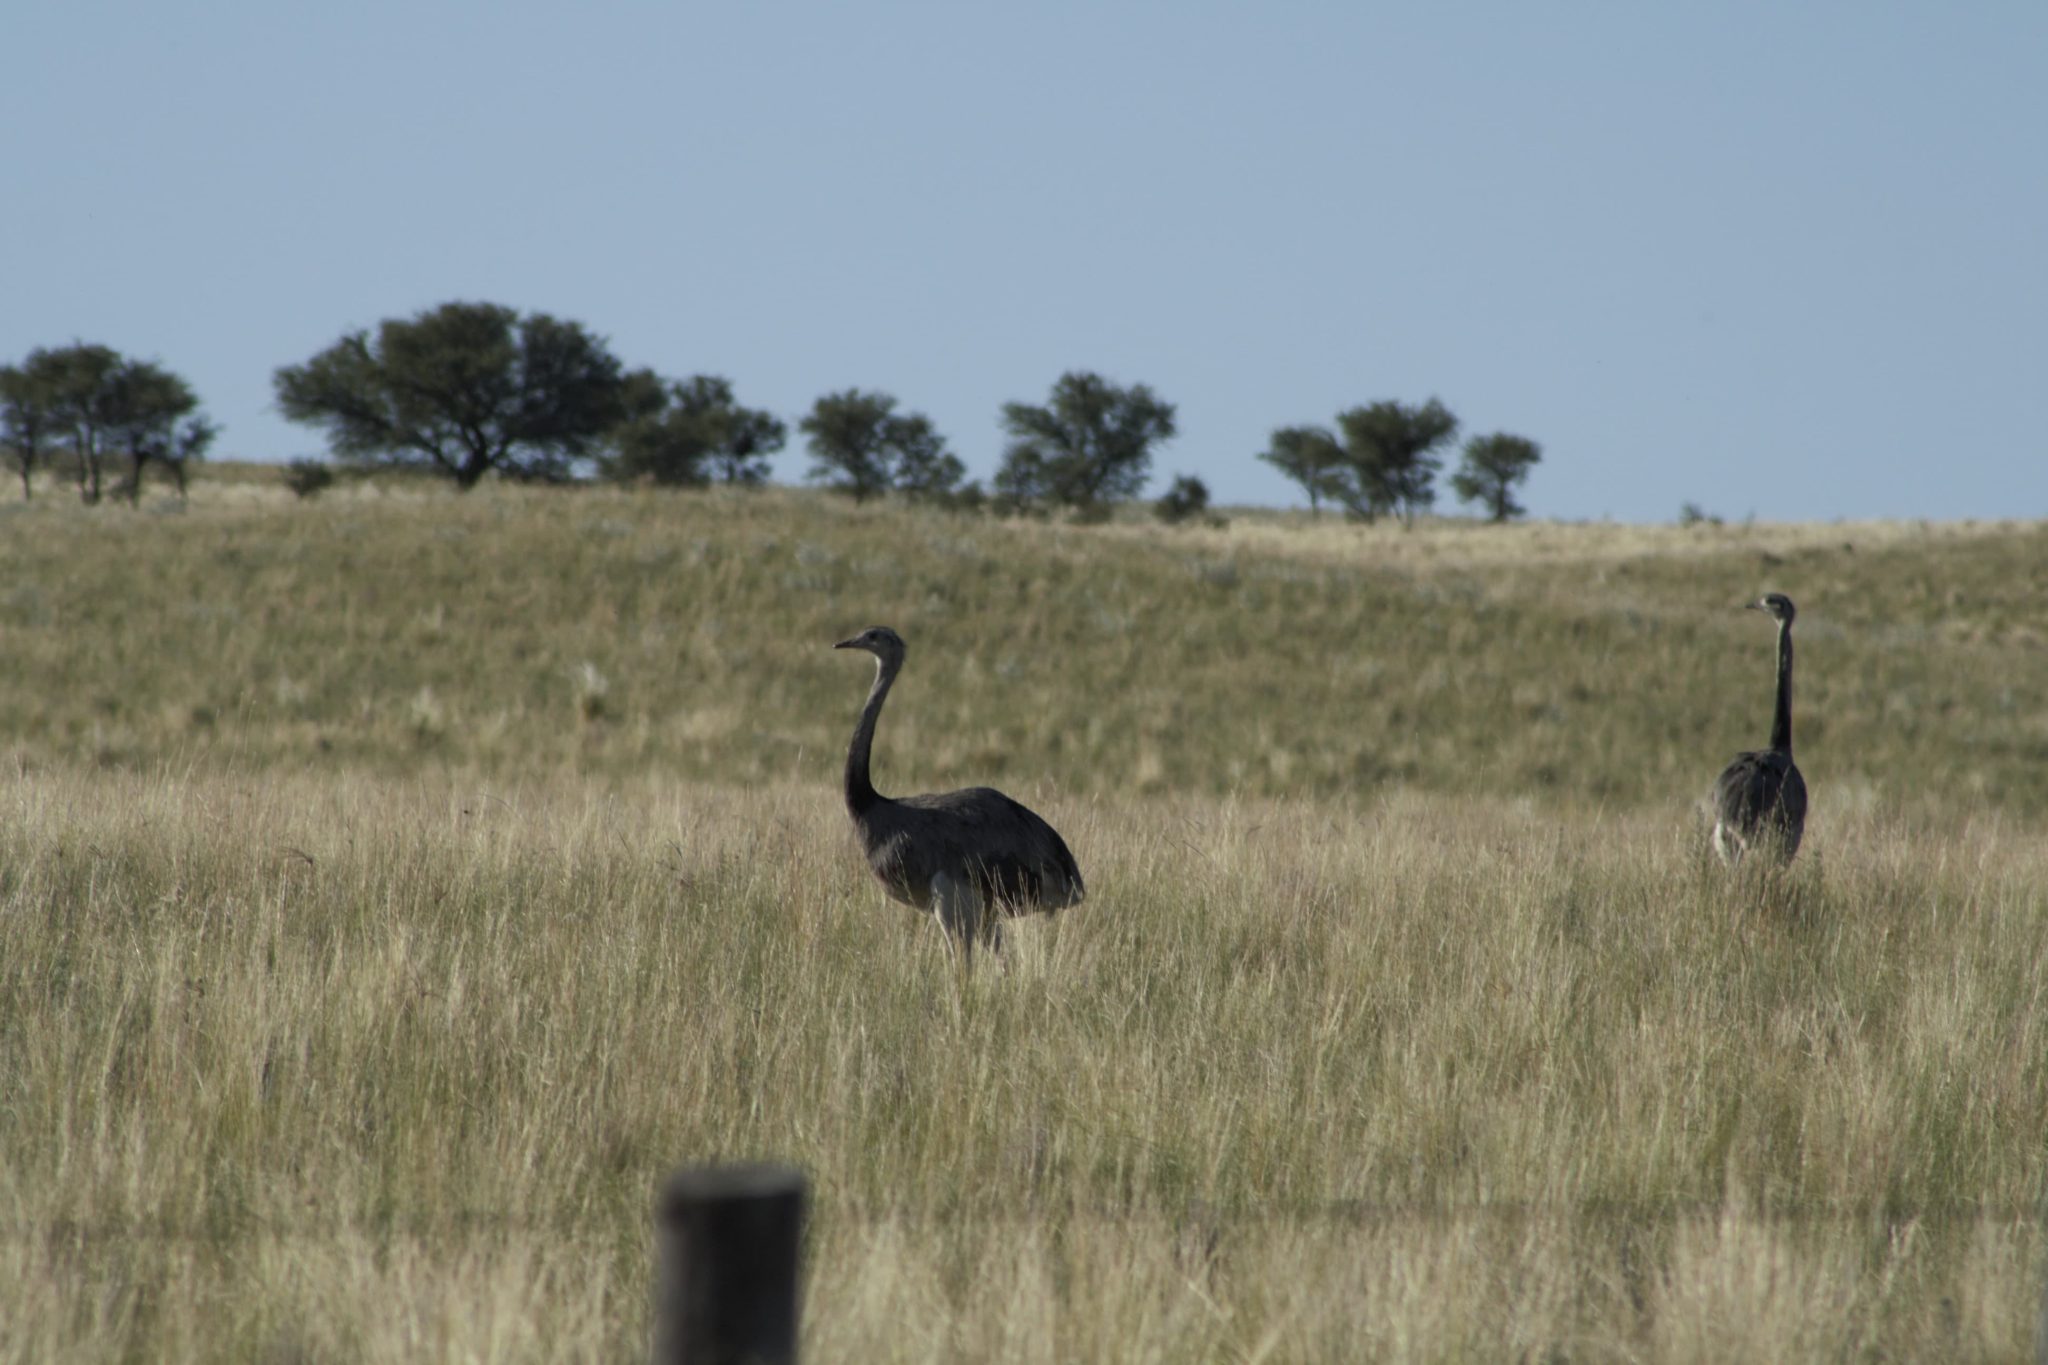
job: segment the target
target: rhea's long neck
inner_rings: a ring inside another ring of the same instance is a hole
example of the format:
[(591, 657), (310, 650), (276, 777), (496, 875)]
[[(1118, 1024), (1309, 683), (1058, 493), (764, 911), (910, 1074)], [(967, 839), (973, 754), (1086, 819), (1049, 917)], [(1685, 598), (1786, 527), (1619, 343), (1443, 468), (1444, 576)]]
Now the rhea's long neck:
[(858, 720), (848, 749), (844, 781), (845, 799), (850, 812), (859, 816), (880, 799), (871, 783), (870, 760), (873, 737), (880, 712), (900, 666), (899, 661), (884, 660), (879, 663), (875, 680)]
[(1793, 650), (1791, 635), (1791, 622), (1781, 623), (1779, 635), (1776, 702), (1770, 741), (1770, 748), (1790, 755), (1792, 748), (1791, 704), (1792, 700)]

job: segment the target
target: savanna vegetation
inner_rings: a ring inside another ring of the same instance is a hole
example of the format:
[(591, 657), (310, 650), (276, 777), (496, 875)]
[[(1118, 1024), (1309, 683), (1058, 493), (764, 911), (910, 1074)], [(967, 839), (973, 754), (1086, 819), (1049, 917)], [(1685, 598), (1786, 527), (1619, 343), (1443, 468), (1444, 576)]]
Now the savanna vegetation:
[[(485, 480), (555, 484), (610, 482), (641, 487), (765, 486), (790, 430), (783, 418), (739, 403), (731, 380), (708, 373), (670, 380), (645, 367), (630, 369), (583, 323), (497, 304), (457, 300), (351, 331), (304, 362), (279, 366), (271, 376), (280, 413), (323, 434), (330, 454), (348, 473), (421, 473), (469, 490)], [(1054, 382), (1046, 403), (1004, 402), (998, 419), (1007, 439), (990, 497), (924, 413), (900, 410), (893, 393), (853, 388), (821, 395), (797, 422), (812, 458), (805, 478), (861, 502), (879, 498), (1003, 515), (1063, 515), (1092, 524), (1135, 502), (1151, 477), (1154, 451), (1177, 435), (1176, 408), (1143, 384), (1121, 385), (1093, 371), (1071, 370)], [(65, 467), (75, 474), (83, 502), (99, 502), (105, 458), (124, 454), (130, 470), (119, 488), (138, 503), (145, 469), (160, 469), (183, 496), (188, 468), (202, 459), (220, 433), (185, 380), (154, 361), (127, 360), (105, 345), (75, 342), (0, 368), (0, 461), (17, 474), (26, 501), (39, 473)], [(1456, 435), (1459, 420), (1435, 398), (1415, 407), (1387, 399), (1338, 414), (1341, 438), (1317, 426), (1276, 429), (1262, 458), (1300, 486), (1314, 511), (1329, 497), (1359, 520), (1398, 510), (1407, 526), (1436, 501), (1437, 449)], [(1468, 442), (1452, 491), (1501, 522), (1524, 513), (1512, 493), (1542, 456), (1538, 444), (1497, 432)], [(1207, 487), (1182, 474), (1152, 506), (1164, 521), (1206, 517)], [(340, 477), (327, 461), (303, 456), (289, 460), (289, 489), (313, 498)]]
[(77, 341), (69, 345), (37, 348), (18, 364), (0, 365), (0, 457), (18, 478), (24, 500), (32, 496), (38, 475), (63, 469), (74, 477), (81, 501), (97, 504), (106, 490), (110, 467), (115, 472), (115, 489), (133, 505), (141, 500), (145, 472), (159, 469), (182, 497), (189, 467), (204, 458), (219, 429), (200, 409), (200, 401), (187, 381), (155, 361), (124, 356), (109, 346)]
[[(486, 482), (470, 495), (386, 476), (295, 500), (274, 471), (214, 469), (189, 497), (111, 518), (50, 498), (0, 507), (0, 934), (0, 1360), (621, 1360), (644, 1351), (654, 1185), (677, 1162), (776, 1155), (814, 1178), (804, 1346), (811, 1360), (2025, 1359), (2048, 1262), (2039, 1213), (2048, 1190), (2048, 715), (2041, 526), (1374, 526), (1268, 513), (1074, 526), (767, 489), (557, 491)], [(1013, 932), (1007, 970), (957, 975), (934, 929), (881, 897), (848, 840), (835, 779), (868, 674), (828, 645), (875, 621), (898, 627), (912, 651), (877, 744), (878, 783), (895, 792), (992, 781), (1058, 825), (1090, 879), (1086, 904)], [(1706, 857), (1696, 804), (1722, 763), (1768, 726), (1770, 633), (1737, 606), (1769, 587), (1800, 601), (1799, 752), (1815, 804), (1791, 873), (1731, 880)]]

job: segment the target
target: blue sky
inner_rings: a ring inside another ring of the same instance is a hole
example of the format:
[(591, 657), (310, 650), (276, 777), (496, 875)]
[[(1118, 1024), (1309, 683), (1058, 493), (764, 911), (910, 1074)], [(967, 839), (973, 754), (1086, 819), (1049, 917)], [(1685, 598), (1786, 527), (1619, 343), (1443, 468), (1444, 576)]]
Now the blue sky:
[[(1290, 503), (1293, 488), (1256, 458), (1270, 431), (1381, 398), (1442, 398), (1474, 433), (1511, 430), (1546, 447), (1525, 499), (1538, 516), (1668, 521), (1682, 502), (1763, 518), (2042, 516), (2048, 505), (2048, 12), (2037, 0), (1964, 4), (1034, 4), (692, 5), (77, 3), (11, 7), (0, 25), (6, 211), (0, 213), (0, 359), (79, 337), (158, 359), (191, 380), (224, 430), (216, 456), (278, 458), (320, 451), (320, 436), (274, 412), (269, 376), (354, 328), (465, 297), (584, 321), (630, 364), (730, 376), (741, 400), (793, 419), (827, 390), (880, 387), (931, 418), (980, 477), (1000, 458), (999, 404), (1040, 398), (1066, 368), (1147, 384), (1179, 407), (1180, 436), (1155, 459), (1155, 483), (1191, 471), (1226, 502)], [(777, 474), (797, 480), (808, 462), (793, 445)]]

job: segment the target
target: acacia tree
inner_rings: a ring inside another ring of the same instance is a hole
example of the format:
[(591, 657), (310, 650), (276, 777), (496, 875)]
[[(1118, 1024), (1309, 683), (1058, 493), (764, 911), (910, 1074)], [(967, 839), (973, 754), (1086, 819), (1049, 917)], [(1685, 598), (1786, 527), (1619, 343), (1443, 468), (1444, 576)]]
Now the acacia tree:
[(206, 451), (219, 434), (219, 427), (202, 415), (186, 419), (148, 456), (163, 467), (170, 476), (181, 501), (186, 497), (189, 465), (203, 459)]
[(8, 461), (19, 474), (24, 500), (32, 498), (32, 477), (38, 466), (48, 462), (49, 447), (59, 433), (53, 397), (49, 392), (46, 377), (38, 373), (33, 365), (0, 367), (0, 447), (4, 447)]
[(726, 484), (754, 487), (766, 483), (770, 473), (769, 456), (785, 447), (788, 431), (785, 422), (766, 411), (747, 408), (734, 404), (730, 410), (724, 439), (709, 450), (708, 455), (711, 477)]
[(1442, 462), (1433, 452), (1456, 434), (1458, 420), (1439, 400), (1432, 398), (1418, 407), (1387, 400), (1341, 412), (1336, 419), (1343, 436), (1344, 467), (1335, 491), (1350, 513), (1369, 521), (1381, 513), (1399, 511), (1405, 524), (1412, 526), (1417, 511), (1434, 503), (1434, 477)]
[(850, 389), (820, 397), (800, 423), (814, 461), (806, 477), (861, 501), (892, 491), (914, 501), (945, 501), (954, 496), (966, 469), (925, 415), (918, 413), (897, 414), (895, 397), (885, 393)]
[(1504, 522), (1527, 511), (1513, 498), (1512, 489), (1526, 480), (1531, 468), (1541, 460), (1541, 447), (1530, 439), (1506, 433), (1472, 437), (1464, 446), (1462, 466), (1450, 477), (1453, 490), (1463, 502), (1485, 504), (1494, 523)]
[(106, 410), (106, 434), (111, 447), (126, 454), (130, 463), (126, 486), (132, 504), (138, 503), (145, 468), (154, 461), (172, 476), (181, 499), (186, 493), (186, 467), (189, 461), (201, 458), (219, 431), (205, 416), (195, 413), (199, 402), (184, 379), (149, 361), (123, 361), (109, 380)]
[(1044, 406), (1014, 402), (1003, 405), (1001, 422), (1012, 438), (995, 482), (999, 495), (1019, 504), (1052, 504), (1085, 508), (1137, 496), (1149, 472), (1152, 448), (1175, 435), (1175, 409), (1141, 383), (1124, 389), (1091, 372), (1073, 371), (1060, 376)]
[(280, 367), (273, 376), (280, 407), (289, 419), (325, 428), (335, 455), (357, 464), (425, 468), (444, 474), (466, 491), (492, 470), (517, 478), (557, 481), (570, 477), (575, 461), (599, 454), (604, 438), (627, 416), (630, 390), (618, 359), (580, 324), (491, 304), (451, 302), (406, 319), (385, 319), (376, 330), (350, 333), (302, 365)]
[(899, 495), (912, 502), (952, 504), (962, 497), (979, 498), (979, 484), (961, 485), (966, 470), (963, 462), (948, 449), (946, 441), (922, 414), (912, 414), (895, 436), (896, 456), (894, 488)]
[(58, 432), (71, 454), (81, 500), (95, 504), (101, 498), (103, 439), (113, 416), (115, 381), (123, 362), (117, 351), (100, 344), (76, 343), (62, 348), (40, 348), (30, 354), (25, 367), (38, 391), (44, 396), (54, 432)]
[(25, 498), (31, 496), (33, 470), (63, 448), (73, 459), (81, 499), (95, 504), (102, 495), (104, 459), (110, 454), (125, 454), (130, 462), (126, 490), (137, 501), (144, 468), (154, 461), (170, 471), (184, 494), (186, 462), (202, 456), (218, 429), (196, 410), (199, 402), (185, 380), (152, 361), (126, 360), (110, 347), (78, 342), (63, 348), (38, 348), (22, 365), (0, 368), (0, 436), (21, 479)]
[(1257, 457), (1272, 465), (1302, 488), (1310, 501), (1312, 514), (1318, 514), (1322, 497), (1339, 497), (1345, 462), (1345, 451), (1335, 436), (1323, 427), (1302, 426), (1276, 429), (1269, 439), (1269, 448)]
[(682, 382), (664, 383), (645, 370), (629, 376), (628, 417), (612, 436), (613, 451), (600, 462), (606, 476), (621, 480), (647, 480), (666, 485), (700, 486), (715, 479), (731, 484), (756, 485), (765, 482), (769, 471), (768, 456), (784, 447), (787, 427), (771, 414), (738, 405), (728, 379), (698, 375)]

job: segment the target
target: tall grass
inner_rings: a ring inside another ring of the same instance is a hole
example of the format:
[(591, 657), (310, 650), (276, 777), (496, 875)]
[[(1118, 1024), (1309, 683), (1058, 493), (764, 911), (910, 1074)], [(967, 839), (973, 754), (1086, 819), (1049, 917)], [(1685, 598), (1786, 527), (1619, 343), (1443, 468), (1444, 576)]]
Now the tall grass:
[[(1730, 531), (1719, 550), (1672, 532), (1619, 555), (1591, 528), (1580, 559), (1457, 551), (1458, 527), (1402, 536), (1308, 527), (1293, 546), (1256, 522), (1219, 533), (1025, 527), (845, 511), (813, 499), (345, 498), (306, 507), (202, 492), (184, 517), (32, 510), (4, 523), (8, 763), (0, 784), (0, 1360), (622, 1359), (644, 1351), (654, 1186), (679, 1161), (774, 1155), (801, 1163), (816, 1185), (804, 1344), (813, 1360), (2018, 1359), (2033, 1341), (2048, 1174), (2048, 849), (2022, 755), (2040, 713), (2036, 648), (1999, 575), (2023, 579), (2032, 529), (1856, 530), (1869, 594), (1905, 605), (1924, 581), (1975, 585), (1919, 636), (1822, 590), (1802, 596), (1802, 758), (1816, 789), (1807, 849), (1788, 879), (1728, 878), (1705, 859), (1689, 801), (1767, 718), (1769, 637), (1732, 608), (1759, 578), (1801, 596), (1786, 568), (1804, 531)], [(897, 790), (999, 778), (1063, 829), (1090, 879), (1087, 904), (1013, 933), (1006, 969), (959, 977), (932, 927), (880, 898), (850, 845), (830, 775), (866, 675), (821, 646), (871, 619), (903, 627), (914, 653), (877, 754)]]
[(2048, 1109), (2048, 926), (2038, 909), (2047, 856), (1986, 821), (1942, 829), (1856, 817), (1827, 824), (1827, 854), (1781, 888), (1727, 885), (1665, 821), (1618, 817), (1560, 824), (1517, 802), (1070, 801), (1057, 810), (1099, 888), (1085, 908), (1018, 933), (1007, 971), (957, 979), (933, 930), (870, 889), (827, 794), (808, 787), (467, 788), (436, 783), (39, 774), (7, 784), (0, 1207), (14, 1301), (0, 1336), (13, 1358), (597, 1358), (631, 1354), (644, 1326), (650, 1190), (672, 1162), (775, 1153), (802, 1163), (819, 1192), (808, 1334), (815, 1358), (1198, 1358), (1326, 1358), (1328, 1353), (1727, 1357), (1745, 1338), (1776, 1353), (2011, 1354), (2029, 1333)]

